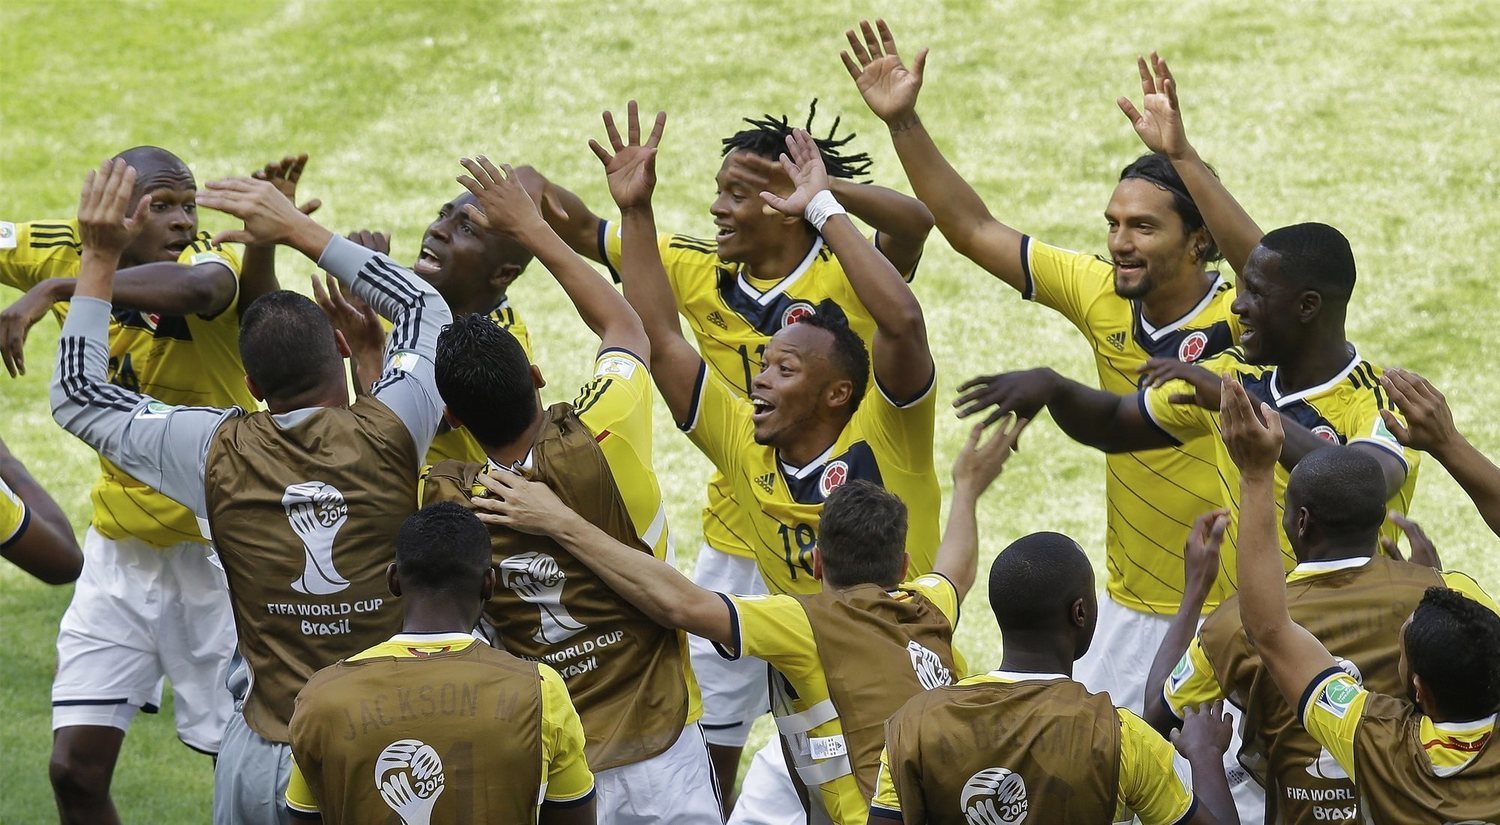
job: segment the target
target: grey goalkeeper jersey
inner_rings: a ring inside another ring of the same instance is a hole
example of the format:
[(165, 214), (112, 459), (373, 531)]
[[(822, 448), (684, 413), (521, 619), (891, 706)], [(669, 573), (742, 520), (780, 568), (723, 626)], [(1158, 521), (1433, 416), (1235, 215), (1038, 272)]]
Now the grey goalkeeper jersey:
[[(139, 481), (192, 509), (207, 535), (204, 484), (205, 459), (212, 436), (226, 419), (248, 413), (239, 408), (173, 406), (107, 382), (109, 303), (98, 299), (74, 298), (62, 331), (50, 397), (54, 420)], [(399, 416), (410, 432), (418, 456), (424, 456), (441, 420), (443, 404), (435, 386), (434, 359), (437, 337), (453, 317), (445, 302), (430, 285), (387, 257), (335, 236), (317, 262), (395, 325), (388, 339), (385, 370), (371, 393)], [(309, 407), (274, 416), (279, 425), (290, 426), (321, 410)]]

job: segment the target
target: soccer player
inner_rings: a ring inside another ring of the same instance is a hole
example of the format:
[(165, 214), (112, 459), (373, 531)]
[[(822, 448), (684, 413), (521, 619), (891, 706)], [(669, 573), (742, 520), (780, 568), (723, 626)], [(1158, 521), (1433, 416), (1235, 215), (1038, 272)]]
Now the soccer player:
[[(746, 118), (747, 127), (722, 140), (723, 161), (715, 179), (716, 197), (708, 207), (718, 233), (712, 239), (663, 232), (657, 239), (671, 289), (665, 297), (687, 321), (705, 364), (734, 396), (747, 400), (771, 336), (830, 298), (842, 308), (851, 328), (868, 344), (875, 331), (875, 322), (821, 234), (800, 215), (785, 215), (767, 207), (758, 194), (767, 190), (786, 196), (795, 188), (777, 162), (792, 131), (787, 117)], [(907, 280), (914, 276), (933, 216), (921, 202), (884, 187), (854, 181), (869, 169), (868, 156), (843, 151), (854, 135), (835, 137), (837, 122), (826, 138), (815, 140), (828, 172), (830, 190), (847, 211), (876, 229), (872, 243)], [(705, 640), (690, 638), (693, 665), (703, 688), (705, 724), (721, 788), (732, 790), (741, 752), (753, 720), (767, 710), (763, 666), (748, 657), (730, 663), (718, 656)], [(693, 579), (708, 589), (746, 594), (767, 592), (765, 564), (785, 568), (781, 558), (757, 560), (751, 509), (738, 506), (732, 482), (717, 471), (708, 483), (702, 542)], [(621, 223), (598, 218), (576, 195), (544, 179), (544, 201), (556, 207), (542, 209), (575, 251), (609, 266), (618, 278), (622, 254)], [(930, 545), (913, 554), (920, 570), (930, 563)], [(725, 793), (726, 813), (733, 805), (733, 791)]]
[[(105, 458), (91, 495), (93, 515), (82, 545), (89, 563), (82, 572), (57, 632), (58, 665), (52, 688), (54, 742), (49, 772), (61, 818), (66, 822), (109, 823), (118, 820), (108, 789), (128, 724), (138, 710), (157, 711), (163, 675), (173, 683), (177, 735), (186, 746), (210, 755), (219, 752), (221, 735), (234, 707), (223, 674), (234, 645), (233, 623), (222, 574), (207, 559), (208, 548), (190, 509), (154, 491)], [(255, 296), (277, 288), (268, 257), (241, 273), (239, 257), (198, 231), (195, 179), (183, 161), (164, 149), (142, 145), (116, 156), (139, 172), (133, 199), (152, 197), (134, 240), (121, 254), (117, 304), (109, 320), (107, 375), (110, 384), (173, 404), (255, 407), (256, 401), (245, 386), (237, 344), (241, 314)], [(0, 352), (12, 376), (25, 372), (24, 343), (28, 330), (49, 311), (65, 318), (81, 266), (79, 229), (73, 219), (0, 225), (0, 282), (27, 292), (0, 316)]]
[[(981, 445), (982, 426), (976, 424), (954, 464), (954, 487), (948, 527), (936, 552), (933, 572), (908, 581), (907, 506), (896, 496), (865, 479), (848, 482), (830, 493), (824, 509), (820, 539), (811, 557), (820, 589), (816, 594), (729, 595), (700, 588), (668, 565), (615, 540), (572, 511), (543, 485), (503, 476), (481, 479), (495, 496), (476, 500), (483, 520), (550, 536), (595, 570), (615, 590), (656, 621), (711, 639), (726, 658), (753, 654), (771, 663), (773, 708), (791, 766), (806, 791), (807, 822), (865, 823), (887, 717), (914, 694), (953, 682), (957, 669), (951, 645), (958, 607), (974, 580), (977, 564), (977, 500), (998, 475), (1025, 423), (1006, 421)], [(789, 820), (802, 818), (784, 809), (773, 813)], [(627, 249), (635, 243), (626, 228)]]
[(1244, 630), (1285, 702), (1296, 707), (1296, 720), (1357, 787), (1361, 820), (1392, 825), (1433, 822), (1494, 822), (1500, 815), (1500, 749), (1493, 734), (1500, 700), (1500, 615), (1461, 592), (1440, 585), (1429, 587), (1398, 630), (1400, 693), (1394, 695), (1368, 689), (1342, 667), (1327, 647), (1289, 615), (1275, 531), (1276, 466), (1285, 449), (1284, 416), (1267, 402), (1255, 407), (1244, 387), (1226, 375), (1221, 394), (1224, 444), (1239, 470), (1243, 534), (1238, 562), (1240, 581), (1239, 607)]
[[(563, 681), (551, 667), (489, 647), (470, 633), (496, 588), (486, 527), (468, 510), (448, 502), (431, 505), (406, 518), (395, 540), (395, 559), (385, 573), (391, 595), (402, 600), (404, 619), (401, 633), (316, 673), (299, 694), (289, 730), (294, 762), (285, 800), (293, 820), (330, 823), (385, 823), (394, 812), (403, 825), (494, 822), (569, 825), (595, 822), (594, 780), (584, 753), (584, 733)], [(369, 724), (354, 722), (376, 708)]]
[[(1384, 484), (1379, 464), (1367, 451), (1351, 446), (1327, 446), (1306, 456), (1292, 471), (1287, 482), (1283, 525), (1299, 563), (1287, 577), (1287, 603), (1292, 619), (1312, 633), (1367, 690), (1395, 696), (1405, 689), (1398, 674), (1400, 628), (1431, 587), (1448, 587), (1500, 612), (1490, 597), (1469, 576), (1378, 555), (1378, 535), (1386, 516)], [(1293, 710), (1269, 680), (1241, 622), (1237, 597), (1232, 596), (1211, 613), (1192, 639), (1197, 612), (1179, 614), (1175, 648), (1165, 642), (1151, 671), (1155, 694), (1146, 696), (1146, 719), (1162, 733), (1178, 724), (1185, 709), (1227, 698), (1245, 710), (1245, 740), (1239, 759), (1267, 790), (1265, 821), (1290, 823), (1359, 822), (1356, 789), (1346, 772), (1298, 725)], [(1215, 557), (1210, 571), (1191, 569), (1200, 559), (1189, 553), (1189, 579), (1210, 580), (1219, 565)], [(1189, 598), (1202, 602), (1202, 585), (1189, 588)]]
[(152, 196), (142, 196), (131, 218), (126, 216), (136, 172), (118, 159), (89, 177), (80, 206), (82, 268), (61, 341), (51, 397), (54, 419), (130, 476), (189, 508), (214, 543), (229, 590), (238, 644), (252, 679), (239, 711), (229, 719), (216, 765), (215, 823), (284, 821), (288, 724), (296, 694), (314, 671), (387, 638), (399, 628), (399, 612), (383, 588), (391, 537), (416, 505), (417, 470), (443, 409), (431, 380), (436, 334), (452, 317), (433, 288), (387, 259), (335, 237), (281, 196), (271, 183), (246, 178), (211, 182), (198, 202), (244, 219), (245, 229), (225, 233), (232, 242), (285, 243), (313, 259), (395, 323), (386, 375), (370, 395), (349, 406), (343, 360), (348, 348), (315, 304), (294, 292), (278, 291), (262, 297), (244, 314), (240, 338), (246, 384), (267, 410), (172, 405), (106, 382), (106, 332), (114, 268), (143, 225)]
[(77, 580), (83, 565), (83, 557), (67, 516), (46, 491), (31, 477), (23, 463), (12, 454), (4, 442), (0, 439), (0, 556), (34, 577), (48, 584), (66, 584)]
[[(1233, 345), (1233, 282), (1209, 267), (1223, 256), (1237, 272), (1262, 233), (1203, 162), (1187, 139), (1177, 102), (1175, 84), (1165, 63), (1156, 58), (1156, 77), (1141, 61), (1144, 115), (1123, 98), (1119, 99), (1150, 152), (1125, 167), (1105, 209), (1108, 257), (1069, 251), (1042, 242), (995, 219), (977, 193), (944, 158), (916, 111), (927, 50), (920, 51), (910, 68), (904, 65), (884, 20), (861, 23), (862, 38), (850, 29), (844, 62), (870, 109), (889, 125), (892, 141), (915, 192), (933, 211), (937, 226), (954, 248), (1028, 299), (1061, 313), (1088, 340), (1096, 359), (1099, 387), (1117, 395), (1135, 392), (1149, 363), (1199, 360)], [(1146, 665), (1181, 600), (1182, 548), (1197, 515), (1219, 504), (1211, 443), (1192, 441), (1155, 450), (1108, 456), (1106, 463), (1106, 594), (1101, 606), (1100, 639), (1077, 665), (1078, 680), (1138, 712)], [(963, 415), (975, 413), (987, 397), (988, 383), (981, 377), (961, 386)], [(1208, 599), (1212, 605), (1231, 592), (1227, 575), (1219, 579)]]
[[(483, 462), (446, 461), (432, 467), (425, 478), (423, 502), (453, 501), (468, 507), (483, 474), (521, 473), (549, 484), (594, 524), (641, 553), (668, 558), (670, 538), (659, 485), (652, 466), (650, 347), (638, 316), (616, 289), (578, 256), (547, 225), (512, 170), (482, 161), (465, 184), (474, 191), (480, 210), (473, 217), (481, 225), (500, 209), (519, 215), (506, 221), (518, 242), (533, 252), (557, 279), (587, 325), (601, 337), (590, 379), (571, 404), (541, 405), (542, 376), (515, 338), (481, 314), (462, 316), (439, 336), (436, 381), (450, 421), (463, 424), (487, 451)], [(489, 536), (501, 584), (484, 611), (497, 645), (528, 660), (551, 663), (563, 677), (582, 719), (590, 765), (595, 774), (601, 822), (718, 825), (723, 819), (699, 719), (702, 707), (688, 662), (684, 633), (659, 625), (630, 605), (563, 547), (546, 539), (495, 526)]]
[(1079, 546), (1063, 534), (1043, 532), (1025, 536), (1002, 550), (991, 566), (988, 596), (1002, 636), (1003, 657), (999, 669), (915, 696), (888, 721), (869, 824), (893, 821), (936, 825), (1021, 822), (1104, 823), (1127, 821), (1133, 814), (1146, 824), (1239, 822), (1220, 762), (1230, 739), (1229, 725), (1218, 707), (1190, 721), (1175, 742), (1190, 762), (1197, 799), (1182, 783), (1173, 767), (1172, 747), (1133, 712), (1115, 706), (1107, 694), (1092, 692), (1071, 677), (1073, 665), (1090, 647), (1099, 618), (1092, 566)]

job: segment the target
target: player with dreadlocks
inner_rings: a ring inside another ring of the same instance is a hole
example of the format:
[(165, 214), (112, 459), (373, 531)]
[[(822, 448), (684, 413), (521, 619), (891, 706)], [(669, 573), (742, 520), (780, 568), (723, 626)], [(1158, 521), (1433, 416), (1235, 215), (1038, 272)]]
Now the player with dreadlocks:
[[(711, 239), (679, 234), (660, 234), (659, 247), (679, 313), (687, 319), (708, 369), (740, 398), (747, 398), (772, 334), (813, 312), (821, 301), (833, 299), (845, 312), (851, 328), (869, 345), (877, 324), (854, 291), (840, 263), (813, 225), (799, 214), (788, 215), (770, 208), (759, 194), (766, 190), (787, 198), (796, 187), (778, 162), (794, 129), (786, 115), (744, 119), (745, 127), (722, 141), (723, 162), (716, 176), (716, 197), (708, 208), (718, 233)], [(819, 585), (812, 575), (810, 549), (789, 539), (785, 556), (756, 559), (748, 516), (731, 501), (731, 485), (717, 472), (710, 481), (703, 521), (704, 544), (696, 564), (695, 581), (712, 591), (742, 594), (773, 592), (814, 593)], [(933, 222), (932, 215), (920, 201), (883, 187), (855, 182), (870, 171), (869, 155), (846, 152), (855, 134), (837, 136), (839, 121), (814, 142), (830, 180), (830, 192), (848, 212), (874, 228), (873, 244), (906, 280), (912, 277)], [(731, 790), (751, 722), (768, 709), (764, 663), (758, 660), (725, 661), (705, 641), (691, 636), (692, 664), (703, 692), (703, 725), (721, 788)], [(577, 252), (617, 270), (622, 249), (618, 222), (599, 218), (575, 195), (523, 167), (522, 175), (535, 175), (544, 188), (543, 213)], [(932, 549), (924, 558), (913, 558), (912, 576), (930, 570)], [(726, 815), (734, 805), (733, 791), (724, 793)], [(806, 125), (811, 134), (817, 101), (810, 108)], [(640, 136), (634, 129), (628, 136), (636, 144)]]

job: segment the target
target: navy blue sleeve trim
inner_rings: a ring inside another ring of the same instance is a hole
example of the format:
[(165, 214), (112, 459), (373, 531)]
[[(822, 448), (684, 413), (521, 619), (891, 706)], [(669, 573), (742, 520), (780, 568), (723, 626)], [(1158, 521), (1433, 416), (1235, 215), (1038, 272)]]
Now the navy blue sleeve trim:
[(563, 809), (575, 807), (585, 804), (594, 800), (596, 795), (597, 785), (585, 794), (575, 799), (571, 800), (561, 801), (543, 800), (542, 806), (553, 809)]
[(1158, 424), (1150, 413), (1145, 391), (1141, 391), (1137, 393), (1137, 399), (1141, 414), (1143, 418), (1152, 428), (1163, 436), (1174, 446), (1181, 446), (1182, 442)]
[(27, 507), (23, 512), (22, 516), (22, 520), (15, 532), (10, 538), (0, 543), (0, 550), (7, 549), (21, 540), (24, 536), (29, 526), (32, 516), (31, 508)]
[(600, 260), (605, 266), (615, 284), (622, 283), (620, 275), (611, 263), (608, 253), (607, 234), (609, 222), (601, 219), (598, 224), (596, 244)]
[(708, 375), (706, 362), (702, 362), (693, 389), (691, 404), (685, 421), (677, 422), (678, 428), (684, 432), (690, 432), (696, 427), (702, 395)]
[(1343, 669), (1337, 666), (1332, 666), (1319, 673), (1308, 685), (1304, 690), (1297, 704), (1297, 721), (1300, 726), (1306, 716), (1307, 707), (1310, 703), (1317, 688), (1322, 685), (1330, 676), (1346, 673)]
[(903, 820), (903, 815), (901, 811), (894, 811), (872, 804), (869, 809), (869, 814), (873, 817), (892, 820), (898, 822)]
[[(909, 271), (904, 273), (897, 272), (905, 282), (909, 284), (914, 281), (922, 259), (921, 253), (919, 252), (916, 262), (913, 263)], [(882, 235), (878, 230), (874, 234), (872, 240), (872, 244), (877, 251), (884, 255), (880, 242)]]
[(928, 383), (918, 392), (909, 399), (897, 400), (886, 390), (877, 373), (872, 372), (873, 379), (880, 394), (893, 406), (899, 409), (905, 409), (914, 405), (925, 398), (928, 394), (934, 390), (936, 379), (935, 361), (932, 365)]
[(1161, 691), (1158, 695), (1158, 701), (1171, 718), (1175, 720), (1180, 724), (1184, 721), (1180, 715), (1175, 711), (1166, 696), (1166, 687), (1164, 684)]
[(731, 626), (731, 644), (733, 648), (732, 652), (717, 642), (712, 643), (716, 651), (722, 658), (732, 661), (738, 660), (742, 652), (742, 643), (740, 631), (740, 620), (735, 604), (729, 596), (723, 593), (716, 593), (724, 601), (730, 612)]
[(646, 364), (646, 361), (638, 354), (624, 347), (602, 347), (596, 354), (596, 361), (599, 359), (612, 352), (617, 352), (622, 353), (631, 357), (642, 364)]
[(291, 819), (306, 821), (314, 821), (321, 822), (323, 818), (321, 812), (304, 812), (288, 805), (282, 805), (288, 813)]
[(1191, 803), (1189, 809), (1177, 820), (1172, 825), (1185, 825), (1192, 820), (1199, 806), (1199, 800), (1195, 793)]
[(1025, 300), (1035, 300), (1034, 282), (1029, 262), (1030, 249), (1033, 239), (1028, 235), (1023, 235), (1020, 250), (1020, 260), (1024, 283), (1022, 294)]

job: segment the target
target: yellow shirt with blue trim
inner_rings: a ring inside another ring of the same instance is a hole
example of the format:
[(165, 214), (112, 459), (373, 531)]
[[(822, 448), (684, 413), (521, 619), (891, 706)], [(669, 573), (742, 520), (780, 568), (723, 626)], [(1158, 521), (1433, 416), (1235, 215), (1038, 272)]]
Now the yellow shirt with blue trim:
[[(546, 664), (537, 663), (541, 678), (542, 734), (542, 799), (548, 802), (565, 803), (579, 800), (594, 792), (594, 778), (584, 756), (585, 739), (581, 724), (561, 677)], [(349, 657), (349, 661), (383, 657), (402, 658), (419, 658), (426, 654), (464, 649), (470, 645), (483, 643), (468, 634), (434, 634), (412, 635), (402, 634)], [(320, 806), (294, 759), (285, 796), (286, 805), (298, 813), (317, 814)]]
[[(1143, 720), (1126, 709), (1116, 708), (1121, 724), (1119, 774), (1115, 821), (1126, 821), (1133, 815), (1148, 825), (1178, 823), (1193, 809), (1194, 797), (1174, 771), (1174, 748)], [(874, 816), (897, 820), (901, 818), (902, 805), (890, 775), (889, 749), (883, 749), (875, 793), (869, 810)], [(960, 680), (959, 685), (983, 683), (1012, 683), (1034, 679), (1066, 679), (1062, 674), (1036, 674), (996, 671)]]
[[(483, 463), (487, 456), (467, 428), (449, 429), (446, 422), (440, 426), (440, 432), (433, 438), (426, 457), (426, 464), (433, 465), (445, 460), (457, 460), (469, 463)], [(500, 304), (486, 315), (497, 325), (512, 334), (521, 345), (529, 360), (534, 359), (528, 329), (518, 313), (505, 299)], [(385, 322), (388, 331), (390, 322)]]
[[(1059, 312), (1083, 334), (1094, 353), (1101, 390), (1125, 396), (1139, 389), (1138, 368), (1154, 357), (1192, 362), (1215, 355), (1233, 345), (1239, 333), (1238, 318), (1229, 310), (1236, 294), (1232, 282), (1214, 273), (1199, 304), (1171, 323), (1156, 327), (1144, 318), (1139, 300), (1123, 298), (1115, 293), (1113, 265), (1100, 257), (1053, 247), (1024, 237), (1021, 256), (1026, 280), (1025, 297)], [(1211, 443), (1188, 441), (1170, 448), (1106, 455), (1106, 541), (1107, 591), (1116, 602), (1142, 612), (1172, 615), (1183, 596), (1184, 545), (1197, 516), (1219, 506), (1219, 482)], [(1233, 590), (1222, 574), (1206, 603), (1211, 608)]]
[[(236, 296), (216, 316), (166, 316), (115, 307), (110, 324), (108, 378), (111, 383), (150, 396), (168, 405), (259, 408), (244, 382), (244, 370), (239, 354), (239, 318), (235, 308)], [(102, 474), (92, 490), (93, 526), (101, 535), (113, 539), (134, 538), (158, 547), (205, 541), (190, 510), (144, 485), (101, 458)], [(82, 264), (76, 220), (61, 220), (14, 224), (0, 223), (0, 227), (13, 227), (10, 239), (0, 237), (0, 283), (26, 291), (48, 278), (76, 277)], [(240, 260), (231, 249), (212, 245), (208, 233), (203, 233), (179, 255), (178, 263), (187, 266), (222, 265), (239, 281)], [(59, 321), (67, 314), (66, 302), (53, 306)]]
[(0, 550), (8, 546), (23, 535), (29, 523), (30, 514), (25, 503), (0, 479)]
[[(1386, 426), (1379, 412), (1384, 410), (1401, 415), (1378, 382), (1383, 370), (1362, 359), (1351, 346), (1350, 360), (1337, 374), (1319, 386), (1288, 392), (1280, 387), (1277, 367), (1249, 363), (1236, 347), (1199, 364), (1216, 375), (1231, 373), (1239, 378), (1254, 403), (1267, 402), (1286, 420), (1294, 421), (1331, 444), (1365, 444), (1385, 451), (1406, 466), (1406, 479), (1387, 507), (1403, 514), (1410, 511), (1422, 453), (1402, 447)], [(1221, 580), (1237, 591), (1236, 557), (1239, 510), (1239, 472), (1223, 442), (1218, 413), (1192, 404), (1175, 404), (1169, 399), (1176, 394), (1192, 394), (1192, 387), (1180, 379), (1146, 390), (1138, 396), (1145, 417), (1169, 438), (1183, 444), (1202, 439), (1214, 449), (1221, 505), (1229, 510), (1229, 521), (1220, 555)], [(1288, 471), (1278, 463), (1273, 474), (1277, 523), (1281, 524)], [(1284, 532), (1280, 536), (1284, 566), (1288, 571), (1297, 563)], [(1394, 539), (1400, 536), (1399, 528), (1387, 519), (1380, 535)]]
[[(754, 376), (759, 372), (766, 344), (779, 329), (812, 311), (824, 299), (833, 299), (848, 317), (850, 327), (867, 343), (873, 339), (875, 322), (855, 292), (836, 256), (818, 237), (797, 267), (784, 278), (768, 280), (753, 277), (740, 265), (719, 260), (714, 240), (675, 234), (659, 235), (659, 250), (680, 314), (687, 320), (708, 370), (737, 397), (747, 399)], [(756, 558), (754, 531), (749, 514), (735, 504), (735, 486), (720, 472), (710, 478), (707, 505), (703, 513), (704, 542), (723, 553)], [(622, 253), (620, 226), (614, 222), (600, 222), (598, 254), (616, 276)], [(878, 233), (872, 242), (879, 246)]]
[[(716, 644), (722, 655), (732, 658), (747, 656), (764, 660), (786, 679), (796, 694), (786, 712), (800, 713), (830, 699), (829, 688), (823, 671), (814, 633), (804, 609), (796, 599), (785, 595), (754, 596), (742, 595), (724, 595), (734, 614), (735, 636), (739, 642), (734, 651)], [(865, 823), (868, 806), (852, 773), (825, 783), (818, 789), (825, 809), (834, 823)], [(944, 575), (930, 574), (902, 584), (893, 592), (898, 596), (903, 591), (923, 594), (951, 622), (956, 623), (959, 607), (957, 592)], [(816, 738), (842, 736), (844, 730), (836, 717), (811, 729), (807, 735)]]
[(936, 404), (933, 384), (912, 401), (900, 405), (889, 399), (876, 380), (834, 443), (822, 455), (800, 468), (782, 461), (775, 448), (755, 443), (750, 403), (701, 367), (688, 420), (678, 424), (724, 475), (742, 512), (746, 515), (759, 569), (771, 593), (811, 594), (821, 589), (811, 565), (823, 503), (835, 488), (856, 478), (877, 484), (901, 499), (908, 508), (907, 550), (911, 571), (918, 574), (931, 571), (939, 539), (940, 493), (932, 456)]

